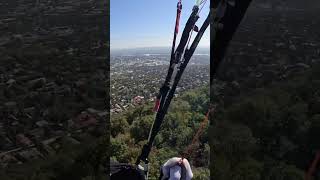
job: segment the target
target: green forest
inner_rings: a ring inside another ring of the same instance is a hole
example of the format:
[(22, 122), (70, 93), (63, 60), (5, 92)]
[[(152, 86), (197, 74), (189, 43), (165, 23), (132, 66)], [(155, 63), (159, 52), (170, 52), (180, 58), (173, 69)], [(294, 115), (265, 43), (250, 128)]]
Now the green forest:
[[(188, 158), (192, 166), (195, 180), (206, 179), (211, 175), (214, 180), (303, 180), (305, 171), (314, 157), (314, 152), (319, 149), (320, 143), (318, 139), (320, 135), (320, 66), (313, 65), (309, 70), (291, 77), (287, 80), (270, 83), (258, 88), (242, 90), (237, 89), (237, 94), (232, 84), (216, 80), (211, 88), (212, 102), (218, 106), (210, 119), (210, 127), (204, 131), (200, 138), (200, 142), (195, 150)], [(109, 156), (111, 160), (126, 163), (134, 163), (143, 145), (146, 141), (155, 115), (152, 111), (152, 104), (146, 104), (112, 117), (107, 127), (110, 131), (110, 140), (108, 135), (99, 138), (83, 134), (85, 141), (79, 145), (72, 145), (62, 139), (62, 148), (59, 153), (46, 159), (32, 162), (22, 165), (15, 165), (0, 172), (1, 180), (12, 179), (16, 180), (25, 179), (35, 180), (58, 179), (78, 180), (105, 179), (107, 175)], [(190, 143), (204, 118), (209, 106), (209, 87), (202, 87), (197, 89), (183, 93), (173, 101), (156, 140), (150, 156), (151, 167), (150, 172), (151, 180), (159, 176), (159, 168), (168, 158), (180, 155)]]
[[(234, 83), (216, 80), (211, 89), (213, 102), (217, 107), (211, 116), (210, 121), (211, 125), (201, 137), (197, 150), (189, 159), (192, 165), (194, 173), (194, 179), (206, 179), (211, 175), (212, 179), (223, 180), (302, 180), (306, 171), (314, 157), (315, 151), (319, 149), (320, 143), (318, 139), (320, 135), (320, 65), (315, 65), (309, 69), (303, 72), (293, 74), (285, 80), (268, 83), (262, 83), (258, 86), (251, 86), (254, 88), (235, 88)], [(179, 155), (189, 145), (208, 109), (209, 103), (208, 86), (184, 93), (173, 102), (163, 124), (150, 156), (151, 166), (151, 180), (159, 176), (159, 168), (168, 158)], [(146, 140), (154, 118), (151, 105), (145, 105), (111, 119), (111, 160), (129, 163), (134, 163), (142, 147)]]
[[(98, 180), (107, 179), (108, 171), (109, 158), (114, 161), (133, 164), (141, 151), (142, 146), (147, 140), (148, 134), (154, 119), (154, 113), (152, 109), (153, 104), (145, 104), (121, 114), (111, 117), (110, 122), (106, 127), (107, 131), (105, 136), (98, 137), (87, 134), (81, 134), (82, 143), (77, 145), (72, 144), (63, 138), (60, 140), (61, 148), (58, 153), (45, 158), (19, 165), (10, 165), (8, 168), (0, 169), (0, 179), (3, 180), (71, 180)], [(155, 145), (149, 157), (151, 165), (150, 172), (150, 179), (156, 179), (159, 175), (159, 168), (168, 159), (174, 156), (179, 156), (186, 149), (203, 120), (208, 107), (209, 99), (209, 87), (204, 87), (187, 92), (173, 101), (162, 127), (162, 129), (156, 139)], [(200, 138), (201, 143), (197, 145), (196, 151), (190, 154), (189, 160), (193, 166), (194, 179), (203, 179), (209, 176), (209, 158), (208, 131), (204, 130), (205, 133)]]
[[(183, 153), (191, 142), (198, 129), (204, 120), (207, 109), (208, 111), (209, 97), (209, 86), (189, 91), (178, 97), (173, 101), (166, 116), (161, 129), (155, 140), (154, 146), (149, 156), (150, 166), (150, 179), (158, 179), (160, 171), (160, 166), (164, 164), (170, 157), (179, 157)], [(136, 108), (128, 112), (111, 117), (111, 148), (110, 146), (111, 160), (123, 163), (129, 163), (134, 164), (141, 151), (142, 147), (147, 141), (150, 129), (154, 120), (155, 114), (152, 110), (152, 104), (147, 104)], [(209, 155), (208, 132), (206, 128), (201, 136), (199, 142), (195, 144), (196, 148), (192, 148), (193, 150), (187, 158), (192, 165), (195, 180), (204, 179), (209, 176)]]
[[(223, 93), (227, 89), (211, 88), (214, 100), (219, 106), (211, 122), (210, 133), (211, 162), (210, 167), (213, 179), (220, 180), (300, 180), (304, 179), (304, 173), (311, 163), (314, 157), (315, 151), (319, 149), (320, 145), (319, 139), (320, 135), (320, 65), (315, 65), (307, 71), (293, 75), (289, 80), (274, 82), (268, 84), (261, 87), (236, 93), (232, 97), (231, 93)], [(233, 89), (229, 88), (229, 92)]]

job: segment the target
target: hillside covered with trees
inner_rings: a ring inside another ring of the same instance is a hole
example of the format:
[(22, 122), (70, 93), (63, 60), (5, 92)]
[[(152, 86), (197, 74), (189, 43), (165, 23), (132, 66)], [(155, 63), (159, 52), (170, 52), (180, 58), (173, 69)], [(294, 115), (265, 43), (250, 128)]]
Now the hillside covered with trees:
[[(320, 98), (319, 94), (320, 84), (320, 64), (313, 64), (310, 68), (290, 74), (285, 79), (279, 80), (267, 81), (263, 78), (255, 81), (246, 81), (246, 77), (240, 77), (239, 82), (215, 80), (211, 88), (213, 103), (218, 106), (210, 120), (211, 125), (201, 137), (199, 147), (190, 158), (196, 179), (207, 179), (210, 174), (208, 169), (210, 165), (211, 177), (218, 180), (242, 180), (246, 179), (259, 180), (302, 180), (314, 157), (315, 153), (320, 147), (318, 138), (320, 134)], [(156, 139), (155, 145), (150, 156), (152, 179), (159, 176), (159, 168), (168, 158), (180, 155), (190, 143), (204, 117), (209, 105), (209, 98), (206, 87), (190, 91), (175, 99), (163, 124), (162, 129)], [(145, 105), (111, 119), (111, 160), (121, 162), (134, 163), (143, 145), (146, 141), (155, 115), (151, 110), (153, 105)], [(209, 163), (209, 150), (211, 159)]]
[(228, 83), (222, 88), (222, 83), (217, 82), (211, 90), (215, 102), (219, 104), (210, 127), (210, 145), (212, 161), (211, 162), (211, 176), (217, 180), (227, 180), (231, 179), (236, 180), (248, 179), (255, 180), (302, 180), (314, 157), (315, 153), (320, 147), (319, 141), (320, 131), (320, 66), (315, 64), (306, 71), (296, 73), (286, 80), (268, 83), (251, 89), (246, 86), (246, 90), (240, 86), (246, 83), (241, 81), (236, 89), (233, 83)]
[[(209, 103), (209, 91), (208, 86), (189, 91), (178, 97), (173, 101), (162, 125), (162, 129), (157, 136), (151, 153), (149, 158), (150, 164), (150, 179), (157, 179), (159, 175), (160, 166), (164, 164), (170, 157), (180, 156), (190, 144), (200, 125), (204, 119)], [(140, 153), (143, 145), (146, 143), (154, 118), (155, 114), (152, 110), (152, 104), (147, 104), (134, 109), (123, 114), (118, 115), (111, 118), (111, 143), (110, 152), (112, 161), (117, 161), (123, 163), (127, 163), (134, 164), (136, 159)], [(199, 179), (204, 179), (209, 176), (209, 149), (207, 129), (205, 129), (199, 141), (189, 157), (187, 157), (192, 166), (195, 180)]]

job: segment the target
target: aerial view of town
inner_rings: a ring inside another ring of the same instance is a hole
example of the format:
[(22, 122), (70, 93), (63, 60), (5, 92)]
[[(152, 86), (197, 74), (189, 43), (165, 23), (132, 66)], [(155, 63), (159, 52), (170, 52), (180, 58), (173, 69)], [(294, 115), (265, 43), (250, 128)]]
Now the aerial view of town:
[(0, 179), (13, 179), (33, 176), (28, 172), (37, 170), (26, 170), (26, 167), (38, 168), (35, 161), (50, 162), (49, 158), (59, 154), (64, 149), (63, 144), (83, 146), (84, 139), (90, 137), (94, 139), (104, 134), (106, 127), (107, 116), (109, 113), (106, 101), (106, 88), (108, 72), (108, 52), (107, 31), (105, 27), (106, 7), (106, 1), (93, 1), (77, 0), (57, 1), (27, 0), (21, 1), (0, 1), (0, 53), (1, 57), (0, 68)]
[[(126, 55), (117, 55), (113, 56), (111, 51), (111, 60), (110, 64), (111, 68), (110, 72), (111, 82), (110, 86), (111, 92), (110, 94), (111, 98), (111, 114), (115, 113), (119, 113), (142, 103), (153, 102), (164, 80), (168, 68), (170, 56), (169, 55), (169, 48), (166, 52), (162, 47), (162, 53), (156, 54), (143, 54), (143, 52), (136, 53), (133, 55), (128, 54)], [(192, 59), (176, 91), (177, 96), (182, 92), (206, 85), (208, 85), (209, 81), (209, 48), (203, 48), (198, 54), (196, 53)]]

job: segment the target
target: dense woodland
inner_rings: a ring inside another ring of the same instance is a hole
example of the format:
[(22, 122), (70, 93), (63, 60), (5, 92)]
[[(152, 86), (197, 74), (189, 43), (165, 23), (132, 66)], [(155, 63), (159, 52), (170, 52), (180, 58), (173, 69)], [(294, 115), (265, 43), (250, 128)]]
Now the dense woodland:
[[(306, 169), (310, 166), (316, 152), (320, 147), (319, 141), (320, 131), (320, 98), (319, 94), (320, 82), (320, 65), (316, 65), (304, 72), (296, 74), (287, 80), (275, 82), (253, 89), (239, 92), (234, 95), (230, 95), (233, 88), (220, 89), (215, 87), (211, 89), (214, 96), (214, 101), (219, 103), (219, 107), (214, 115), (210, 129), (210, 144), (212, 160), (211, 163), (211, 176), (215, 179), (223, 180), (232, 179), (287, 180), (294, 180), (303, 179)], [(229, 89), (229, 93), (223, 92), (222, 91)]]
[[(314, 65), (308, 70), (294, 75), (285, 81), (280, 81), (267, 84), (261, 88), (254, 88), (244, 91), (238, 89), (236, 94), (231, 92), (235, 90), (231, 83), (216, 81), (211, 93), (214, 95), (214, 102), (217, 106), (216, 110), (210, 120), (211, 125), (200, 138), (197, 150), (189, 157), (196, 179), (206, 179), (210, 174), (214, 179), (223, 180), (235, 179), (240, 180), (244, 179), (261, 180), (302, 180), (305, 172), (314, 157), (315, 150), (319, 149), (320, 107), (319, 91), (320, 85), (320, 65)], [(154, 116), (151, 105), (146, 104), (112, 118), (109, 125), (111, 135), (110, 142), (107, 136), (98, 140), (93, 137), (87, 137), (86, 146), (80, 145), (76, 147), (64, 143), (64, 148), (57, 156), (49, 158), (45, 161), (33, 162), (27, 165), (23, 165), (10, 168), (11, 174), (17, 174), (15, 178), (11, 177), (7, 179), (22, 179), (27, 176), (31, 179), (93, 179), (100, 179), (105, 178), (109, 154), (112, 160), (127, 163), (133, 163), (140, 152), (142, 146), (146, 141)], [(156, 139), (155, 145), (150, 155), (151, 169), (151, 177), (156, 178), (159, 172), (159, 166), (172, 156), (179, 156), (189, 144), (200, 124), (203, 120), (209, 104), (208, 87), (204, 87), (186, 92), (174, 100), (163, 124), (162, 129)], [(5, 175), (0, 178), (5, 179)]]
[[(233, 179), (240, 180), (244, 179), (261, 180), (302, 180), (306, 171), (314, 157), (315, 153), (320, 147), (319, 141), (320, 131), (320, 98), (319, 94), (320, 82), (320, 65), (314, 65), (308, 70), (292, 75), (287, 80), (274, 82), (254, 88), (245, 87), (246, 91), (235, 88), (233, 83), (216, 81), (212, 88), (213, 102), (217, 107), (215, 112), (211, 119), (210, 129), (200, 139), (201, 143), (197, 151), (189, 158), (193, 167), (196, 179), (204, 179), (209, 176), (208, 163), (209, 139), (211, 159), (210, 165), (211, 169), (211, 175), (214, 179), (225, 180)], [(157, 176), (158, 170), (161, 164), (170, 157), (179, 155), (189, 144), (208, 108), (208, 96), (205, 88), (186, 92), (174, 102), (165, 120), (161, 131), (157, 139), (151, 157), (152, 167), (151, 172), (152, 176)], [(111, 153), (112, 159), (122, 162), (134, 163), (135, 159), (138, 155), (142, 146), (146, 139), (153, 121), (152, 106), (143, 106), (120, 117), (111, 119)]]
[[(76, 180), (83, 179), (105, 179), (107, 174), (109, 158), (113, 161), (125, 163), (134, 163), (141, 150), (142, 146), (147, 140), (148, 134), (154, 119), (154, 112), (152, 112), (152, 105), (147, 104), (138, 107), (116, 117), (112, 117), (108, 129), (110, 129), (110, 143), (107, 135), (98, 139), (96, 137), (83, 134), (85, 141), (78, 145), (72, 145), (63, 139), (61, 141), (62, 148), (59, 153), (51, 157), (47, 157), (45, 161), (40, 160), (21, 165), (15, 165), (0, 171), (0, 175), (1, 179), (24, 179), (28, 177), (33, 180), (60, 179)], [(150, 155), (151, 168), (150, 173), (150, 179), (155, 179), (159, 174), (159, 167), (169, 158), (180, 155), (190, 143), (196, 131), (204, 119), (204, 115), (208, 108), (209, 94), (208, 86), (199, 89), (187, 92), (173, 102), (164, 122), (162, 129), (156, 139), (155, 146)], [(194, 175), (195, 179), (203, 179), (209, 176), (209, 158), (208, 131), (204, 130), (205, 133), (201, 136), (200, 141), (196, 146), (188, 158), (193, 166)]]
[[(162, 125), (162, 129), (157, 136), (155, 141), (154, 146), (149, 158), (151, 164), (150, 168), (150, 179), (156, 179), (159, 175), (160, 166), (164, 164), (169, 158), (181, 155), (191, 143), (193, 137), (203, 121), (209, 104), (209, 90), (207, 86), (199, 89), (186, 92), (181, 96), (177, 98), (173, 102), (165, 119)], [(111, 118), (111, 149), (111, 160), (126, 163), (134, 163), (141, 151), (142, 146), (147, 142), (148, 135), (154, 120), (155, 114), (152, 110), (152, 105), (145, 105), (137, 108), (124, 114), (121, 114)], [(205, 129), (198, 143), (192, 148), (193, 150), (187, 158), (192, 163), (194, 174), (194, 179), (202, 179), (209, 176), (209, 158), (208, 131)]]

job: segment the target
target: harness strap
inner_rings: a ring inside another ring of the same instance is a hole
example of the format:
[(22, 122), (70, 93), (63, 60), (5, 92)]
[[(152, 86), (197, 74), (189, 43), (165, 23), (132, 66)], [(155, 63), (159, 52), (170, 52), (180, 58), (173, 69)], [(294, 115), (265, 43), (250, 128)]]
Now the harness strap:
[[(175, 65), (179, 62), (183, 53), (185, 49), (186, 43), (187, 43), (190, 32), (192, 32), (194, 26), (199, 17), (198, 15), (199, 7), (194, 5), (192, 13), (189, 18), (183, 31), (180, 42), (176, 50), (177, 51), (174, 51), (177, 32), (176, 30), (179, 25), (176, 20), (176, 24), (174, 38), (171, 55), (170, 64), (165, 81), (161, 88), (157, 97), (156, 103), (154, 107), (154, 111), (158, 111), (163, 108), (164, 102), (170, 89), (170, 84), (173, 72), (174, 72)], [(178, 1), (177, 10), (177, 20), (179, 20), (182, 6)]]
[(156, 99), (154, 109), (153, 107), (153, 111), (157, 112), (161, 106), (161, 105), (160, 101), (161, 97), (165, 97), (169, 89), (169, 86), (172, 74), (174, 70), (174, 66), (173, 68), (172, 65), (174, 61), (174, 55), (176, 40), (177, 35), (179, 31), (179, 27), (181, 14), (182, 8), (182, 4), (181, 0), (179, 0), (177, 4), (177, 10), (175, 26), (174, 31), (174, 35), (172, 45), (170, 61), (170, 64), (166, 78), (166, 79), (162, 87), (161, 87)]
[[(190, 50), (187, 51), (184, 55), (184, 60), (181, 64), (176, 74), (172, 87), (166, 93), (168, 94), (165, 96), (162, 95), (159, 110), (156, 115), (156, 117), (151, 129), (148, 140), (147, 144), (144, 145), (141, 153), (136, 162), (136, 166), (137, 165), (139, 164), (141, 160), (145, 162), (149, 161), (148, 160), (147, 157), (148, 157), (152, 147), (155, 138), (159, 131), (164, 118), (167, 112), (172, 99), (174, 96), (175, 91), (179, 81), (180, 81), (182, 75), (196, 48), (202, 37), (204, 32), (207, 28), (209, 25), (211, 18), (211, 12), (210, 12), (204, 23), (200, 29), (200, 30), (192, 44)], [(193, 11), (190, 17), (184, 30), (184, 34), (188, 35), (192, 29), (195, 22), (198, 18), (197, 13), (199, 9), (200, 8), (194, 7)], [(183, 49), (182, 44), (186, 45), (187, 41), (187, 39), (181, 39), (179, 44)], [(176, 53), (177, 51), (179, 52), (177, 48)], [(185, 30), (187, 29), (188, 31)], [(169, 89), (164, 89), (167, 90)]]

